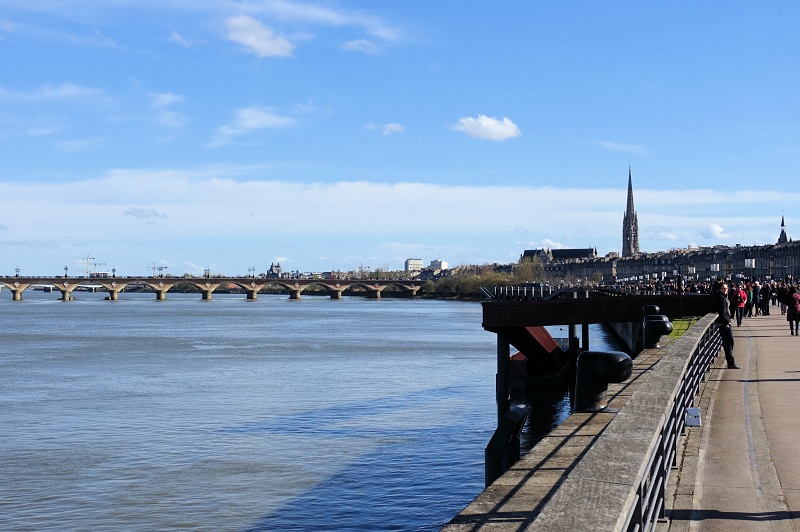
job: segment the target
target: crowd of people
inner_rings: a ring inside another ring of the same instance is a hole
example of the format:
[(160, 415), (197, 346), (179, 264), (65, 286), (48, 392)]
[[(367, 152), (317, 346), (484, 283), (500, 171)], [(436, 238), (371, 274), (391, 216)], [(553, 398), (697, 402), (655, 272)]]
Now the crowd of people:
[(798, 325), (800, 318), (800, 295), (797, 285), (780, 281), (766, 281), (762, 283), (757, 281), (729, 281), (728, 298), (732, 313), (735, 317), (737, 326), (741, 326), (743, 319), (770, 315), (771, 307), (779, 308), (782, 315), (786, 315), (791, 335), (800, 336), (800, 329)]
[(743, 319), (770, 315), (770, 307), (777, 307), (788, 321), (791, 335), (800, 337), (800, 292), (797, 285), (780, 281), (767, 281), (763, 283), (757, 281), (717, 281), (712, 287), (714, 309), (718, 315), (716, 320), (721, 336), (728, 368), (739, 369), (732, 354), (734, 342), (732, 331), (732, 322), (735, 318), (737, 327), (741, 326)]

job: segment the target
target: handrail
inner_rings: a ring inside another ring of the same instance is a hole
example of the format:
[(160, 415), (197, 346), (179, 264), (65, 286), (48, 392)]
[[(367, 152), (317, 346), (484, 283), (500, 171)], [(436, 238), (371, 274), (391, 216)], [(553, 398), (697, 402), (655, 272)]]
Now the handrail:
[(654, 529), (657, 522), (665, 517), (665, 490), (671, 469), (676, 466), (679, 440), (686, 429), (686, 409), (693, 405), (700, 386), (720, 350), (721, 339), (714, 321), (715, 315), (709, 314), (694, 324), (682, 337), (663, 349), (667, 351), (585, 455), (526, 530), (584, 530), (649, 531)]

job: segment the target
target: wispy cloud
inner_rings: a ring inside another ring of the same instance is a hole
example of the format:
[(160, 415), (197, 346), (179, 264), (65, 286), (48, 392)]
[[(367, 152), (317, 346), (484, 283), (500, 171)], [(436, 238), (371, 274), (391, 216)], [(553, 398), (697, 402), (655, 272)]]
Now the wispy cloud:
[(160, 125), (170, 128), (178, 128), (183, 126), (187, 119), (184, 113), (170, 109), (173, 106), (183, 102), (184, 97), (171, 93), (149, 93), (149, 97), (151, 101), (151, 106), (157, 111), (156, 120)]
[(626, 144), (607, 141), (602, 141), (595, 143), (607, 150), (637, 155), (648, 156), (652, 155), (651, 150), (648, 148), (643, 146), (631, 144)]
[(467, 134), (470, 138), (477, 138), (495, 141), (504, 141), (521, 135), (521, 131), (509, 118), (505, 117), (502, 120), (484, 115), (478, 115), (478, 117), (468, 117), (460, 118), (456, 124), (452, 126), (453, 129)]
[(62, 155), (66, 155), (78, 152), (92, 151), (100, 148), (106, 140), (101, 137), (93, 137), (93, 138), (69, 140), (57, 142), (56, 146), (58, 150)]
[(342, 45), (342, 50), (359, 52), (370, 55), (378, 55), (385, 52), (383, 48), (374, 42), (364, 39), (359, 39), (346, 42)]
[(344, 9), (336, 9), (332, 7), (320, 4), (302, 3), (285, 0), (274, 0), (269, 2), (245, 4), (240, 6), (243, 10), (253, 13), (263, 14), (275, 19), (288, 22), (299, 22), (323, 26), (340, 27), (358, 27), (368, 34), (386, 41), (396, 41), (402, 38), (401, 30), (385, 22), (382, 18), (361, 10), (351, 11)]
[(176, 31), (173, 31), (169, 38), (170, 41), (175, 43), (183, 47), (188, 48), (192, 47), (193, 43), (188, 39)]
[(260, 57), (292, 57), (294, 46), (285, 38), (276, 34), (273, 30), (254, 18), (247, 15), (239, 15), (230, 18), (226, 21), (227, 35), (228, 39), (243, 46)]
[[(326, 184), (252, 180), (252, 168), (210, 168), (195, 170), (118, 170), (98, 179), (60, 184), (0, 182), (0, 196), (18, 198), (3, 208), (4, 239), (0, 246), (14, 246), (13, 242), (66, 241), (70, 239), (98, 248), (103, 241), (130, 241), (126, 254), (135, 255), (169, 256), (174, 264), (191, 260), (200, 265), (208, 242), (225, 242), (236, 248), (248, 248), (254, 239), (277, 256), (292, 248), (292, 261), (305, 269), (318, 256), (345, 256), (372, 257), (388, 242), (404, 243), (403, 251), (429, 249), (426, 255), (468, 263), (488, 254), (496, 259), (520, 253), (525, 248), (597, 247), (600, 254), (619, 249), (625, 189), (561, 189), (553, 187), (499, 186), (453, 186), (425, 183), (385, 183), (350, 181)], [(780, 218), (755, 215), (743, 218), (735, 207), (752, 204), (752, 192), (717, 194), (694, 190), (673, 191), (637, 190), (637, 198), (649, 208), (638, 210), (643, 250), (664, 250), (691, 242), (707, 245), (736, 241), (747, 244), (775, 242)], [(687, 198), (704, 196), (703, 215), (682, 207)], [(783, 193), (783, 203), (800, 203), (799, 193)], [(507, 208), (510, 197), (516, 205), (537, 205), (536, 210)], [(264, 227), (281, 227), (278, 235), (265, 235)], [(201, 241), (189, 242), (186, 235), (202, 235)], [(53, 254), (52, 262), (59, 265), (63, 255)], [(393, 251), (379, 260), (385, 261), (402, 251)]]
[(210, 147), (218, 147), (226, 144), (235, 138), (258, 130), (267, 129), (283, 128), (293, 126), (296, 122), (295, 118), (280, 115), (265, 107), (259, 106), (252, 106), (237, 110), (235, 119), (233, 123), (221, 127), (217, 130), (216, 135), (209, 144)]
[(182, 96), (171, 93), (157, 93), (151, 92), (149, 95), (151, 102), (153, 106), (158, 108), (170, 106), (183, 101), (184, 98)]
[(104, 91), (101, 89), (84, 87), (70, 83), (65, 83), (55, 86), (47, 85), (32, 91), (27, 92), (23, 91), (15, 91), (0, 87), (0, 98), (25, 102), (48, 101), (94, 98), (103, 95)]
[(395, 123), (388, 123), (386, 124), (367, 124), (365, 127), (366, 130), (379, 130), (383, 136), (387, 136), (393, 134), (400, 133), (404, 132), (405, 128), (401, 124)]
[(162, 218), (165, 219), (169, 217), (165, 213), (160, 212), (155, 209), (150, 208), (146, 208), (130, 207), (123, 214), (126, 216), (130, 216), (134, 218), (150, 221), (151, 220)]

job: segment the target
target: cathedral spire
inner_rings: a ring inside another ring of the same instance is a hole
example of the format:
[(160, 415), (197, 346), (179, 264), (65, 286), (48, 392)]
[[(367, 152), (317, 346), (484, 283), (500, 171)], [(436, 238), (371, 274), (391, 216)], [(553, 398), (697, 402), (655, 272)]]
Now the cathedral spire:
[(626, 207), (627, 212), (635, 212), (634, 205), (633, 192), (632, 183), (632, 179), (631, 168), (629, 165), (628, 193), (627, 191), (627, 209)]
[(629, 172), (627, 202), (626, 211), (623, 220), (623, 235), (622, 256), (625, 257), (634, 255), (639, 253), (638, 224), (638, 218), (635, 211), (634, 204), (632, 182), (632, 175), (631, 168), (629, 165)]
[(785, 229), (785, 224), (784, 217), (782, 214), (781, 227), (781, 232), (777, 243), (779, 244), (788, 242), (788, 238)]

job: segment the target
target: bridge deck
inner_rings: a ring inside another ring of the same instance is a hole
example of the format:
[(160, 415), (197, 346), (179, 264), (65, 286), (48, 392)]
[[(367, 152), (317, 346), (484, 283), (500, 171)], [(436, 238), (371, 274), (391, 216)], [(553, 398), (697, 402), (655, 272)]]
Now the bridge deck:
[(701, 403), (702, 427), (690, 428), (686, 438), (680, 475), (672, 475), (674, 492), (670, 516), (670, 530), (680, 531), (687, 530), (705, 531), (800, 530), (800, 382), (800, 336), (790, 336), (786, 320), (775, 307), (771, 307), (771, 315), (745, 318), (741, 328), (734, 327), (735, 344), (734, 355), (741, 370), (724, 370), (724, 357), (718, 357), (720, 366), (711, 372)]

